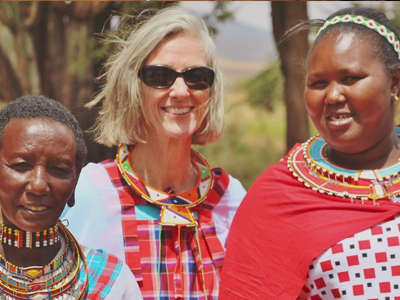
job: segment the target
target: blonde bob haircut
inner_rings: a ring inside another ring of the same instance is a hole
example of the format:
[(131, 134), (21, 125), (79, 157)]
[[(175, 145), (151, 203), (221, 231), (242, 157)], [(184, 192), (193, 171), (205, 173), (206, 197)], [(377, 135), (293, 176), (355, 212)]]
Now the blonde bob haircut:
[[(210, 96), (208, 108), (202, 124), (192, 137), (192, 144), (202, 145), (216, 141), (221, 137), (224, 125), (224, 106), (223, 99), (224, 95), (223, 78), (217, 62), (215, 45), (205, 24), (203, 19), (186, 9), (173, 6), (154, 12), (154, 10), (147, 10), (134, 17), (126, 15), (119, 27), (118, 33), (105, 37), (105, 42), (117, 44), (116, 51), (108, 60), (105, 65), (106, 71), (99, 79), (106, 80), (100, 91), (87, 106), (91, 108), (102, 101), (102, 106), (93, 129), (96, 141), (107, 146), (116, 146), (122, 144), (133, 145), (140, 142), (145, 143), (146, 135), (141, 124), (146, 121), (143, 112), (142, 95), (138, 73), (148, 57), (157, 46), (164, 41), (179, 34), (187, 34), (196, 38), (202, 43), (208, 62), (208, 67), (214, 68), (215, 76), (213, 85), (210, 89)], [(133, 18), (135, 26), (128, 26), (124, 25), (126, 21)]]

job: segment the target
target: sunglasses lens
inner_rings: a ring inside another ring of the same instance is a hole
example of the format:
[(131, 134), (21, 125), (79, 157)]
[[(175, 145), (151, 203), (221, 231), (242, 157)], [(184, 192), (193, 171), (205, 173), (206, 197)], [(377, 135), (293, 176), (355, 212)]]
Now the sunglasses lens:
[(213, 70), (205, 67), (198, 67), (186, 71), (185, 73), (184, 71), (184, 79), (189, 88), (196, 89), (206, 89), (212, 86), (214, 78), (214, 74)]
[(172, 86), (178, 76), (183, 76), (184, 80), (186, 84), (189, 88), (199, 90), (206, 89), (212, 86), (214, 79), (214, 72), (211, 68), (205, 67), (198, 67), (187, 70), (181, 73), (179, 73), (170, 68), (163, 66), (159, 66), (152, 65), (144, 67), (140, 70), (139, 75), (143, 80), (145, 84), (151, 87), (158, 88), (166, 88)]
[(161, 66), (150, 66), (148, 67), (143, 69), (142, 72), (142, 76), (145, 83), (149, 86), (157, 88), (163, 88), (171, 86), (174, 82), (177, 76), (176, 72), (175, 72), (171, 69)]

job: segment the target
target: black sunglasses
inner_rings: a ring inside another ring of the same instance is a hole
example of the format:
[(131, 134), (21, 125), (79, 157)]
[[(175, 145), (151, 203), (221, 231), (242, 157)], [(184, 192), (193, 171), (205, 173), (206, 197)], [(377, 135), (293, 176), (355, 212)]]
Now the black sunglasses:
[(178, 72), (168, 67), (160, 65), (149, 65), (140, 69), (139, 76), (144, 82), (147, 85), (154, 88), (167, 88), (172, 86), (178, 76), (182, 77), (188, 87), (192, 89), (201, 90), (206, 89), (212, 86), (214, 79), (214, 71), (212, 68), (201, 66), (203, 67), (198, 67), (190, 68), (182, 72)]

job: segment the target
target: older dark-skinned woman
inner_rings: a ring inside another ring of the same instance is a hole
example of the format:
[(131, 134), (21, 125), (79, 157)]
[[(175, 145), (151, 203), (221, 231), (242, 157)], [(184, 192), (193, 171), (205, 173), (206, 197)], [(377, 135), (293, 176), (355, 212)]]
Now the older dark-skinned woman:
[(8, 300), (15, 299), (55, 300), (70, 299), (142, 299), (138, 285), (132, 284), (133, 277), (129, 269), (121, 260), (101, 250), (95, 250), (80, 246), (67, 228), (58, 220), (66, 204), (73, 207), (74, 201), (73, 195), (78, 178), (86, 159), (86, 148), (83, 136), (76, 120), (60, 103), (42, 96), (24, 96), (12, 102), (0, 111), (0, 200), (2, 220), (0, 231), (0, 299)]
[[(322, 26), (309, 54), (305, 90), (305, 102), (310, 116), (320, 134), (293, 148), (285, 159), (265, 171), (251, 187), (236, 216), (230, 234), (221, 287), (220, 299), (352, 299), (399, 299), (400, 293), (400, 176), (400, 129), (394, 125), (400, 82), (400, 65), (399, 34), (383, 13), (369, 8), (348, 8), (336, 12), (324, 20), (313, 20), (310, 24)], [(298, 30), (310, 25), (301, 24)]]
[(142, 13), (135, 21), (135, 26), (128, 27), (127, 39), (114, 39), (120, 45), (117, 52), (107, 63), (106, 83), (91, 105), (103, 102), (96, 128), (97, 140), (106, 145), (119, 145), (117, 159), (89, 165), (83, 169), (77, 189), (77, 205), (81, 210), (67, 210), (63, 217), (69, 220), (71, 230), (79, 240), (92, 247), (103, 248), (125, 260), (136, 277), (144, 299), (218, 299), (219, 277), (225, 252), (224, 247), (232, 219), (245, 191), (240, 183), (219, 168), (212, 169), (204, 158), (190, 147), (194, 144), (205, 144), (216, 141), (221, 136), (223, 128), (223, 89), (222, 76), (217, 64), (214, 44), (202, 19), (187, 10), (177, 7), (170, 7), (150, 16), (148, 12)]

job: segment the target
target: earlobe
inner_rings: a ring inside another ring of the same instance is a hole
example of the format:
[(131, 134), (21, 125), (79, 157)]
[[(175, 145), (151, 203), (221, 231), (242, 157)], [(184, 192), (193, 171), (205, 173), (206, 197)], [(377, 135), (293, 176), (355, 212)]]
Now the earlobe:
[(77, 170), (77, 174), (75, 183), (75, 187), (73, 192), (69, 199), (68, 198), (67, 204), (69, 207), (73, 207), (75, 204), (75, 196), (76, 186), (81, 172), (82, 168), (78, 168)]
[(67, 203), (68, 207), (73, 207), (75, 205), (75, 201), (74, 192), (69, 199)]

